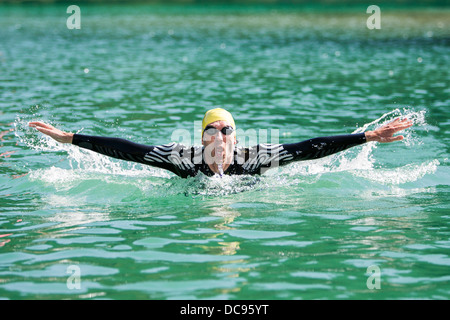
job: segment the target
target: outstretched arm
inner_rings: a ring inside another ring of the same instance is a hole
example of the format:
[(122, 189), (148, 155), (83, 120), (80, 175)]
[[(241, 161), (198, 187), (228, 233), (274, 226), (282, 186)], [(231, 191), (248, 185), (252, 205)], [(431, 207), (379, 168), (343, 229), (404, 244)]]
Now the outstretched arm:
[(327, 156), (363, 143), (372, 141), (386, 143), (397, 141), (404, 139), (403, 135), (395, 136), (393, 135), (398, 132), (412, 126), (413, 122), (408, 119), (402, 119), (398, 118), (372, 131), (367, 131), (363, 133), (317, 138), (304, 141), (296, 144), (284, 145), (287, 150), (294, 155), (294, 160), (304, 160), (320, 158)]
[(276, 145), (259, 145), (250, 150), (248, 159), (245, 159), (244, 169), (251, 171), (256, 171), (263, 167), (272, 167), (281, 165), (285, 165), (294, 161), (308, 160), (321, 158), (367, 142), (373, 141), (385, 143), (403, 140), (403, 135), (394, 136), (394, 134), (413, 125), (412, 120), (396, 118), (397, 119), (374, 130), (361, 133), (333, 136), (321, 137), (310, 139), (296, 143)]
[(95, 136), (90, 136), (65, 132), (58, 129), (48, 124), (41, 122), (30, 122), (29, 126), (34, 128), (61, 143), (70, 143), (86, 149), (119, 159), (149, 164), (145, 159), (146, 154), (150, 152), (154, 149), (154, 146), (148, 146), (139, 144), (120, 138), (115, 138)]
[(30, 122), (29, 126), (35, 128), (41, 132), (62, 143), (70, 143), (89, 150), (118, 159), (136, 162), (157, 167), (171, 171), (180, 176), (180, 166), (173, 162), (179, 159), (184, 151), (181, 145), (174, 143), (158, 146), (152, 146), (135, 143), (124, 139), (107, 137), (93, 136), (69, 133), (62, 131), (42, 122)]

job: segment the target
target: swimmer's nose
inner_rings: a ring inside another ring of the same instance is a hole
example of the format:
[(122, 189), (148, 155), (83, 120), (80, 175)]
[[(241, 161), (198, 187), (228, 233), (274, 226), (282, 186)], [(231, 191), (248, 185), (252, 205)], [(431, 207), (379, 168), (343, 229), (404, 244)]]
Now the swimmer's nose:
[(222, 141), (224, 140), (224, 136), (222, 132), (220, 130), (216, 135), (216, 140)]

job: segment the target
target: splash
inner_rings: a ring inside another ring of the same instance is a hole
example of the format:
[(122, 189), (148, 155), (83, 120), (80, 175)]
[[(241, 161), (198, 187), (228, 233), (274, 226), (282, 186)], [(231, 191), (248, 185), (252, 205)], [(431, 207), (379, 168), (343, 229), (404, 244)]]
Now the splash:
[[(426, 175), (435, 173), (440, 163), (437, 159), (428, 159), (419, 163), (410, 162), (393, 168), (386, 168), (381, 160), (382, 165), (375, 166), (377, 158), (374, 154), (378, 147), (377, 143), (372, 142), (320, 159), (295, 163), (284, 167), (271, 169), (262, 176), (221, 176), (207, 177), (201, 174), (194, 178), (182, 179), (167, 171), (135, 163), (116, 160), (103, 155), (68, 144), (61, 144), (42, 134), (37, 134), (35, 130), (28, 127), (28, 122), (35, 119), (17, 118), (14, 124), (16, 136), (19, 142), (36, 151), (56, 152), (68, 154), (64, 161), (59, 160), (57, 166), (30, 170), (29, 179), (42, 182), (59, 190), (70, 190), (83, 183), (93, 189), (106, 184), (116, 185), (119, 190), (132, 187), (139, 190), (142, 195), (153, 197), (168, 197), (179, 195), (194, 197), (199, 196), (223, 196), (269, 189), (278, 189), (282, 192), (291, 186), (306, 187), (318, 181), (322, 175), (344, 172), (349, 173), (355, 177), (381, 184), (400, 185), (418, 180)], [(425, 120), (426, 110), (417, 111), (406, 108), (391, 110), (379, 118), (356, 129), (353, 133), (359, 133), (369, 130), (373, 130), (398, 117), (407, 117), (416, 125), (402, 133), (406, 139), (396, 143), (405, 147), (419, 146), (423, 144), (421, 138), (414, 132), (418, 130), (427, 130), (427, 124)], [(54, 124), (57, 128), (60, 124)]]
[[(409, 182), (413, 182), (418, 180), (426, 175), (435, 173), (440, 163), (437, 159), (428, 160), (418, 164), (409, 163), (401, 167), (391, 168), (376, 167), (374, 153), (378, 146), (376, 142), (370, 142), (358, 147), (352, 148), (330, 156), (312, 161), (300, 162), (293, 165), (289, 169), (285, 169), (281, 172), (289, 176), (315, 176), (319, 177), (323, 174), (341, 172), (349, 172), (355, 176), (360, 177), (382, 184), (400, 185)], [(362, 133), (369, 130), (374, 130), (390, 122), (399, 117), (409, 119), (413, 122), (414, 126), (400, 133), (405, 137), (400, 143), (407, 147), (412, 147), (423, 145), (423, 141), (415, 133), (416, 130), (424, 130), (428, 131), (428, 125), (425, 120), (426, 110), (415, 111), (409, 108), (395, 109), (382, 115), (381, 117), (360, 127), (353, 131), (353, 133)]]
[(415, 111), (409, 108), (405, 108), (401, 109), (398, 108), (386, 113), (379, 118), (369, 123), (365, 124), (361, 127), (355, 130), (353, 133), (361, 133), (370, 130), (374, 130), (392, 121), (396, 118), (404, 118), (408, 119), (412, 121), (414, 125), (413, 127), (401, 133), (404, 137), (403, 143), (408, 146), (418, 145), (422, 144), (421, 140), (414, 135), (415, 129), (413, 128), (425, 128), (428, 132), (428, 125), (426, 122), (426, 110)]
[(390, 169), (381, 169), (366, 171), (358, 171), (354, 173), (356, 176), (364, 178), (381, 184), (392, 185), (399, 185), (407, 183), (416, 181), (428, 174), (434, 174), (436, 171), (440, 163), (437, 159), (436, 159), (419, 164), (408, 164), (402, 167)]
[(225, 196), (259, 189), (264, 187), (264, 178), (257, 176), (231, 176), (225, 175), (221, 176), (217, 175), (210, 177), (208, 177), (202, 174), (200, 174), (195, 177), (186, 179), (185, 181), (173, 183), (178, 187), (178, 192), (180, 192), (187, 196)]
[[(18, 141), (29, 148), (38, 152), (61, 153), (66, 154), (65, 159), (57, 159), (58, 165), (51, 165), (45, 168), (31, 169), (28, 176), (31, 181), (40, 181), (47, 185), (51, 185), (58, 191), (69, 190), (77, 186), (81, 183), (89, 181), (98, 181), (97, 186), (92, 182), (92, 188), (98, 187), (98, 183), (111, 183), (123, 186), (123, 185), (134, 186), (144, 191), (153, 188), (153, 186), (161, 184), (160, 178), (167, 179), (174, 176), (169, 172), (136, 163), (121, 161), (69, 144), (62, 144), (45, 135), (39, 133), (34, 129), (29, 127), (28, 123), (33, 120), (37, 120), (33, 114), (33, 119), (29, 116), (16, 117), (14, 124), (14, 132)], [(56, 127), (60, 127), (60, 125), (47, 120), (44, 120)], [(84, 129), (80, 129), (78, 133)]]

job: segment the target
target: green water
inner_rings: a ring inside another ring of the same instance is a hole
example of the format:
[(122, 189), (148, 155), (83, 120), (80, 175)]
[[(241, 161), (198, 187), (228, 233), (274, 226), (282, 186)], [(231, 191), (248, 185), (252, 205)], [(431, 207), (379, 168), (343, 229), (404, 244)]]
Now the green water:
[[(381, 8), (381, 30), (368, 30), (366, 7), (212, 6), (81, 6), (81, 30), (68, 30), (66, 6), (5, 6), (0, 6), (0, 299), (437, 299), (450, 298), (449, 121), (450, 10), (446, 8)], [(163, 144), (175, 139), (197, 145), (198, 122), (206, 110), (219, 106), (231, 111), (241, 132), (240, 145), (263, 141), (269, 132), (268, 142), (292, 143), (314, 137), (371, 130), (398, 116), (407, 116), (416, 124), (405, 132), (405, 140), (390, 144), (366, 144), (320, 160), (295, 163), (258, 177), (192, 178), (184, 180), (162, 170), (108, 158), (75, 147), (55, 143), (26, 127), (30, 120), (46, 121), (66, 131), (125, 138), (143, 144)], [(378, 274), (380, 288), (370, 286)], [(368, 272), (370, 266), (378, 267), (379, 274)]]

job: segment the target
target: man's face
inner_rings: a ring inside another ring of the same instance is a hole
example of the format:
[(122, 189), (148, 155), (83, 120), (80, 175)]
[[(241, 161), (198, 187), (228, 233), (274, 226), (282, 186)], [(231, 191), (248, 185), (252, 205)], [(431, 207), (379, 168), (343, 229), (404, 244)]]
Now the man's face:
[(217, 163), (217, 159), (213, 159), (216, 157), (216, 151), (218, 155), (222, 152), (222, 161), (225, 162), (228, 160), (230, 160), (233, 154), (234, 145), (236, 144), (236, 131), (233, 131), (230, 135), (226, 135), (221, 132), (222, 129), (226, 127), (232, 127), (228, 121), (219, 120), (207, 125), (206, 128), (211, 127), (218, 129), (213, 135), (209, 134), (207, 129), (206, 131), (205, 129), (202, 140), (202, 143), (205, 147), (205, 152), (207, 164), (209, 160)]

